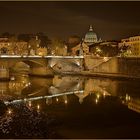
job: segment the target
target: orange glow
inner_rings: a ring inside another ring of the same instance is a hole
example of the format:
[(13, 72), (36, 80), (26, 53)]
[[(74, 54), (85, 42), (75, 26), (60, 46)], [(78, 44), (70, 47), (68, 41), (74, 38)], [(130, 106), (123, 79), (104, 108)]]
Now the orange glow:
[(65, 104), (69, 103), (67, 102), (69, 101), (65, 100)]
[(29, 101), (29, 107), (33, 106), (32, 105), (31, 101)]
[(12, 114), (12, 110), (11, 109), (7, 109), (9, 110), (7, 111), (9, 115)]
[(98, 100), (100, 97), (100, 95), (98, 93), (97, 96)]
[(37, 105), (37, 109), (39, 110), (40, 109), (40, 105)]
[(96, 105), (98, 103), (98, 99), (96, 99), (95, 101)]

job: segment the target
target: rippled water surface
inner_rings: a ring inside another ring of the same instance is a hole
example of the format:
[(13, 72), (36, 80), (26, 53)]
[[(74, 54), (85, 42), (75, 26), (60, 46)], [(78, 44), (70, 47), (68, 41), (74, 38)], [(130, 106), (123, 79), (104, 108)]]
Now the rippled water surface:
[[(7, 106), (11, 105), (15, 105), (24, 104), (28, 108), (33, 108), (38, 112), (47, 114), (54, 117), (53, 118), (55, 121), (54, 125), (51, 126), (55, 132), (55, 138), (140, 138), (140, 132), (139, 134), (140, 126), (140, 81), (132, 80), (127, 81), (125, 80), (116, 80), (88, 77), (68, 76), (64, 76), (56, 75), (52, 78), (30, 77), (23, 75), (21, 75), (14, 78), (7, 82), (0, 82), (0, 93), (1, 99)], [(17, 113), (11, 109), (7, 108), (8, 114)], [(20, 137), (22, 138), (22, 134)], [(31, 118), (34, 119), (34, 117)]]

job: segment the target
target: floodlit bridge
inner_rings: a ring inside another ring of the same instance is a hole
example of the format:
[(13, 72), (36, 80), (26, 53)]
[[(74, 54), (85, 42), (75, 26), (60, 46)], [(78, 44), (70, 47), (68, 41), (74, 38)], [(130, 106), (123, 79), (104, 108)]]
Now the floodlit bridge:
[(27, 72), (28, 74), (37, 75), (53, 75), (54, 72), (69, 71), (80, 71), (83, 67), (83, 56), (42, 56), (34, 55), (36, 56), (31, 56), (9, 55), (1, 55), (0, 58), (0, 75), (2, 75), (4, 77), (9, 77), (9, 74), (13, 72), (14, 73)]

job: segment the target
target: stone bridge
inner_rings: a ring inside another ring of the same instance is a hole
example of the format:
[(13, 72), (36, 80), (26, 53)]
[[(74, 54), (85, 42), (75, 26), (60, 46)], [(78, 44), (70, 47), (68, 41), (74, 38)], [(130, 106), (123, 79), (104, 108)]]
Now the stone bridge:
[(67, 71), (78, 71), (82, 69), (83, 67), (83, 56), (42, 56), (44, 57), (40, 56), (0, 56), (0, 71), (5, 70), (10, 73), (16, 73), (25, 72), (29, 74), (36, 75), (43, 75), (41, 76), (49, 75), (53, 75), (54, 72)]

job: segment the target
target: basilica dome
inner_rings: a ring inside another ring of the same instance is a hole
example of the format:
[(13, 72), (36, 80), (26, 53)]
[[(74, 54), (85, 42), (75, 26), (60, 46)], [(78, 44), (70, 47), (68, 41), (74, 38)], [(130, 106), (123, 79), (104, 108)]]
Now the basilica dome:
[(93, 29), (91, 25), (89, 29), (89, 30), (86, 34), (84, 40), (85, 43), (89, 44), (89, 45), (94, 43), (98, 41), (97, 36), (95, 32), (93, 32)]

